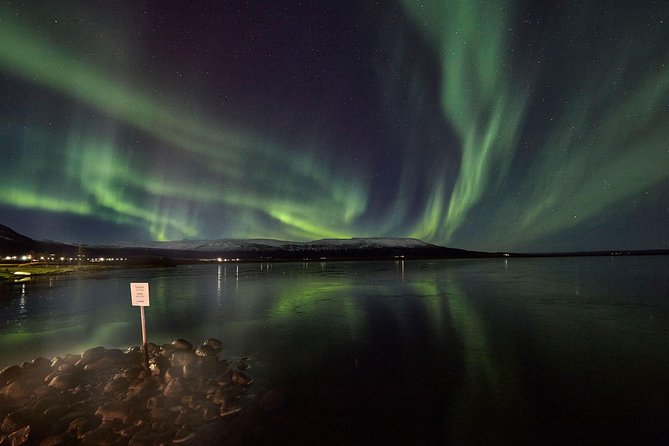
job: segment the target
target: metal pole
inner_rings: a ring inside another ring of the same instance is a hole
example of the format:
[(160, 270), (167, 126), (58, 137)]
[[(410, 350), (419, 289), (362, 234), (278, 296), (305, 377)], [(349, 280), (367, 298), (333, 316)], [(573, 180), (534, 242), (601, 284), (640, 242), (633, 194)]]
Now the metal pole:
[(140, 308), (141, 319), (142, 335), (142, 347), (144, 359), (144, 366), (147, 371), (149, 370), (148, 361), (148, 350), (146, 330), (144, 305), (143, 304)]

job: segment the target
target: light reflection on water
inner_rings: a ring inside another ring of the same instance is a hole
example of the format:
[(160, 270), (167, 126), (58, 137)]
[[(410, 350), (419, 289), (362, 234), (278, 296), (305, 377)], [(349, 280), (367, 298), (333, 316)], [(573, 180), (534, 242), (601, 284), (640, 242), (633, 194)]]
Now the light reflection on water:
[[(278, 386), (289, 388), (293, 396), (285, 410), (303, 439), (320, 440), (325, 431), (332, 442), (416, 440), (419, 435), (429, 442), (453, 441), (457, 443), (552, 442), (596, 438), (629, 438), (641, 429), (650, 441), (665, 432), (658, 421), (669, 411), (657, 393), (669, 375), (668, 257), (631, 258), (500, 259), (455, 261), (325, 262), (237, 264), (115, 271), (74, 278), (58, 278), (0, 287), (0, 349), (4, 365), (30, 359), (36, 355), (52, 356), (97, 345), (123, 347), (140, 343), (139, 312), (130, 305), (129, 282), (146, 281), (150, 283), (151, 305), (146, 311), (149, 341), (160, 343), (181, 337), (197, 342), (209, 337), (222, 338), (229, 354), (250, 354), (259, 360), (254, 370)], [(626, 413), (630, 406), (637, 412), (632, 422)]]

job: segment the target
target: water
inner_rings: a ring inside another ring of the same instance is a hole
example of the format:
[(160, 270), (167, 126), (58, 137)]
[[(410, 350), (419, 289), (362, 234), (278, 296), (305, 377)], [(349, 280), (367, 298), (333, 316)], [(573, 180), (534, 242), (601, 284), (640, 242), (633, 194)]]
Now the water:
[(541, 443), (660, 443), (669, 438), (669, 256), (648, 257), (455, 260), (436, 261), (233, 264), (115, 271), (0, 286), (0, 365), (19, 363), (39, 355), (49, 357), (98, 345), (122, 347), (141, 343), (139, 309), (130, 305), (129, 282), (150, 282), (151, 305), (146, 312), (149, 341), (161, 343), (180, 337), (196, 342), (213, 336), (223, 339), (227, 356), (252, 355), (253, 367), (249, 372), (261, 384), (285, 390), (287, 399), (268, 429), (290, 444), (442, 444)]

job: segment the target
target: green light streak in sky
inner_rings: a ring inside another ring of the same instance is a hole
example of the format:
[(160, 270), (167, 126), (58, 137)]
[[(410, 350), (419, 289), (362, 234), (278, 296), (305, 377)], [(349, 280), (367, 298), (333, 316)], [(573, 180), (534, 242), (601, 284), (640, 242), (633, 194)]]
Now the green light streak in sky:
[(239, 162), (239, 149), (246, 149), (254, 147), (252, 140), (238, 133), (220, 130), (218, 126), (203, 122), (146, 93), (126, 86), (112, 75), (90, 65), (66, 50), (37, 38), (24, 26), (4, 20), (0, 29), (0, 41), (13, 43), (0, 45), (0, 64), (3, 69), (27, 80), (41, 84), (86, 103), (130, 124), (138, 127), (156, 137), (192, 152), (215, 157), (221, 145), (225, 145), (225, 155), (221, 154), (228, 163)]
[[(347, 165), (348, 175), (339, 175), (324, 166), (338, 164), (322, 157), (318, 162), (303, 148), (288, 149), (270, 141), (238, 132), (209, 117), (189, 111), (182, 103), (174, 104), (124, 83), (111, 74), (81, 59), (65, 49), (35, 36), (26, 27), (5, 19), (0, 27), (0, 68), (28, 81), (38, 83), (104, 112), (110, 117), (124, 122), (165, 143), (165, 156), (177, 149), (195, 156), (201, 172), (211, 183), (201, 187), (155, 170), (150, 159), (142, 159), (140, 165), (117, 161), (121, 147), (114, 147), (113, 137), (104, 142), (88, 141), (86, 145), (69, 151), (81, 179), (79, 198), (67, 202), (46, 196), (41, 200), (35, 200), (45, 192), (25, 181), (21, 184), (27, 196), (34, 197), (26, 202), (45, 210), (91, 215), (119, 223), (131, 223), (147, 227), (155, 239), (191, 237), (198, 235), (198, 222), (193, 207), (214, 203), (232, 206), (235, 214), (265, 215), (276, 224), (254, 228), (252, 234), (247, 226), (235, 229), (238, 237), (246, 237), (291, 235), (298, 238), (351, 237), (351, 224), (366, 208), (366, 183)], [(195, 201), (190, 206), (173, 206), (172, 198)], [(0, 202), (16, 206), (20, 196), (0, 198)], [(87, 153), (81, 161), (76, 159), (79, 152)], [(138, 201), (136, 192), (146, 196)], [(26, 144), (25, 151), (36, 150)], [(45, 166), (42, 175), (53, 166)], [(96, 203), (88, 203), (91, 196)], [(104, 144), (106, 149), (96, 149)]]
[[(631, 203), (668, 178), (669, 154), (667, 147), (667, 135), (669, 131), (669, 122), (666, 115), (657, 111), (669, 100), (669, 68), (646, 78), (627, 98), (619, 98), (619, 105), (598, 116), (597, 107), (606, 105), (591, 97), (598, 94), (596, 83), (592, 83), (590, 93), (574, 104), (567, 116), (574, 117), (557, 128), (549, 135), (541, 155), (533, 172), (551, 172), (542, 178), (533, 173), (527, 182), (534, 185), (527, 201), (533, 205), (527, 207), (521, 215), (520, 230), (533, 238), (542, 237), (579, 224), (600, 214), (618, 203)], [(598, 126), (595, 130), (584, 129), (594, 123)], [(605, 93), (603, 97), (605, 101), (611, 100), (610, 95)]]
[[(562, 94), (569, 99), (545, 138), (524, 179), (513, 195), (514, 202), (508, 198), (495, 217), (497, 221), (514, 221), (516, 225), (496, 234), (512, 246), (521, 246), (526, 241), (550, 237), (563, 231), (583, 225), (601, 217), (621, 219), (669, 180), (669, 152), (668, 148), (669, 117), (669, 56), (653, 57), (653, 51), (663, 45), (662, 37), (649, 29), (643, 30), (622, 27), (617, 23), (591, 38), (588, 44), (597, 50), (597, 57), (607, 63), (589, 60), (583, 61), (579, 70), (569, 74), (569, 83)], [(564, 34), (569, 36), (589, 35), (589, 24), (576, 21)], [(614, 35), (625, 45), (619, 45), (610, 40)]]
[[(48, 19), (50, 8), (20, 11), (10, 4), (0, 6), (0, 70), (18, 90), (8, 92), (7, 123), (0, 136), (8, 136), (0, 171), (0, 205), (87, 217), (105, 222), (141, 228), (157, 240), (201, 237), (318, 239), (358, 236), (408, 236), (470, 249), (510, 250), (559, 241), (566, 235), (585, 232), (599, 221), (617, 221), (653, 205), (667, 209), (656, 197), (666, 197), (669, 125), (669, 58), (666, 54), (666, 7), (644, 9), (632, 20), (623, 6), (613, 4), (607, 17), (595, 17), (597, 7), (579, 2), (564, 3), (548, 14), (556, 27), (543, 31), (522, 21), (518, 2), (453, 0), (401, 1), (406, 17), (392, 17), (395, 32), (380, 49), (390, 48), (391, 65), (378, 76), (384, 92), (378, 122), (400, 124), (386, 164), (377, 164), (383, 130), (370, 129), (371, 147), (339, 144), (330, 134), (309, 131), (287, 118), (264, 125), (263, 104), (256, 104), (260, 112), (246, 111), (256, 127), (231, 125), (241, 119), (235, 110), (211, 111), (195, 99), (208, 87), (175, 81), (171, 86), (157, 70), (174, 68), (146, 63), (141, 39), (133, 38), (133, 11), (126, 13), (120, 29), (104, 30), (111, 35), (84, 43), (76, 37), (98, 35), (92, 21), (76, 20), (64, 27)], [(433, 61), (438, 65), (438, 113), (434, 113)], [(376, 170), (387, 167), (398, 174), (395, 183)], [(353, 161), (353, 155), (369, 150), (369, 163)], [(593, 34), (592, 23), (602, 28)]]
[[(103, 143), (70, 141), (64, 154), (58, 153), (50, 153), (49, 146), (41, 148), (39, 138), (30, 138), (28, 144), (32, 150), (24, 150), (20, 159), (14, 161), (11, 166), (20, 174), (10, 177), (5, 175), (0, 180), (3, 192), (0, 198), (1, 203), (24, 209), (40, 209), (54, 212), (67, 213), (84, 216), (94, 215), (107, 218), (120, 223), (148, 224), (153, 228), (172, 228), (187, 236), (194, 236), (198, 230), (182, 218), (177, 218), (173, 212), (171, 216), (161, 216), (159, 209), (141, 206), (124, 197), (124, 193), (133, 182), (135, 187), (160, 188), (160, 185), (130, 168), (129, 164), (120, 160), (114, 147)], [(51, 166), (64, 164), (65, 169), (62, 173)], [(150, 231), (156, 238), (161, 239), (159, 230)], [(46, 183), (47, 187), (39, 186)]]
[[(542, 63), (529, 59), (521, 66), (508, 55), (520, 42), (511, 40), (525, 27), (512, 16), (509, 2), (471, 2), (467, 1), (419, 2), (405, 0), (403, 5), (427, 39), (440, 61), (442, 112), (459, 138), (461, 153), (460, 169), (450, 196), (445, 191), (445, 178), (435, 178), (422, 218), (414, 230), (414, 237), (449, 241), (458, 230), (466, 229), (469, 247), (494, 240), (499, 249), (528, 246), (537, 241), (557, 237), (573, 228), (584, 227), (599, 218), (622, 218), (669, 179), (669, 154), (667, 150), (669, 87), (669, 59), (664, 51), (666, 39), (662, 35), (662, 18), (652, 15), (643, 19), (644, 27), (639, 27), (639, 18), (626, 17), (624, 8), (612, 8), (609, 18), (592, 18), (597, 9), (586, 4), (574, 3), (550, 19), (561, 20), (558, 31), (535, 36), (536, 40), (523, 43), (546, 55)], [(529, 110), (534, 113), (531, 124), (541, 131), (532, 146), (520, 146), (520, 125), (525, 123)], [(478, 204), (485, 209), (488, 221), (469, 228), (468, 219)], [(511, 171), (513, 159), (522, 148), (522, 168)], [(593, 33), (593, 19), (600, 28)], [(517, 84), (524, 78), (528, 87)]]
[(78, 215), (89, 215), (92, 209), (85, 203), (57, 198), (35, 193), (31, 191), (15, 187), (3, 185), (3, 196), (2, 203), (21, 208), (27, 209), (36, 208), (56, 212), (63, 212), (72, 213)]
[(414, 235), (418, 238), (448, 240), (463, 223), (469, 211), (481, 198), (487, 188), (494, 187), (504, 176), (510, 164), (519, 126), (523, 118), (525, 92), (508, 82), (509, 72), (506, 55), (508, 43), (507, 32), (506, 2), (493, 1), (475, 2), (465, 0), (442, 2), (435, 1), (419, 2), (404, 0), (403, 5), (425, 33), (440, 58), (442, 71), (441, 99), (443, 113), (458, 135), (461, 146), (461, 162), (459, 174), (450, 198), (443, 195), (443, 181), (436, 181), (422, 220)]

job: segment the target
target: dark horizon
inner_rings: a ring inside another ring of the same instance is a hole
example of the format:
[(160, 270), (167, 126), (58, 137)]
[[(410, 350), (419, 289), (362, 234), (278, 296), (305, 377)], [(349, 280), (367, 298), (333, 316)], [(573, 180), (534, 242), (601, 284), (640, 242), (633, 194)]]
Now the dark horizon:
[[(407, 259), (444, 258), (470, 258), (493, 257), (505, 258), (522, 257), (616, 256), (635, 255), (669, 255), (669, 249), (641, 249), (635, 250), (615, 249), (588, 251), (520, 252), (492, 251), (477, 251), (428, 243), (418, 239), (389, 237), (359, 237), (336, 239), (322, 239), (302, 242), (298, 241), (271, 239), (242, 239), (186, 240), (145, 243), (94, 244), (74, 243), (66, 243), (51, 239), (38, 240), (4, 225), (0, 224), (0, 255), (7, 255), (1, 250), (11, 243), (12, 233), (17, 234), (19, 251), (25, 246), (35, 246), (26, 251), (33, 251), (42, 247), (66, 252), (83, 249), (97, 256), (102, 255), (144, 257), (148, 263), (163, 255), (167, 258), (180, 259), (211, 257), (226, 253), (236, 256), (243, 256), (242, 260), (262, 260), (267, 261), (300, 260), (304, 254), (315, 260), (350, 260), (376, 258), (381, 259), (404, 259), (406, 253)], [(238, 242), (231, 246), (219, 248), (214, 247), (194, 248), (198, 244), (206, 244), (212, 242)], [(418, 242), (407, 246), (389, 244), (383, 245), (383, 241), (389, 242), (401, 240)], [(382, 242), (377, 246), (365, 246), (365, 242), (373, 241)], [(262, 242), (278, 242), (282, 245), (272, 246)], [(288, 247), (299, 250), (291, 254), (286, 251)], [(328, 242), (344, 242), (339, 245), (327, 245)], [(13, 255), (22, 254), (12, 247)], [(20, 240), (24, 237), (28, 239), (26, 244)], [(258, 247), (265, 250), (257, 252)], [(356, 246), (355, 241), (363, 244)], [(188, 247), (189, 241), (193, 247)]]

